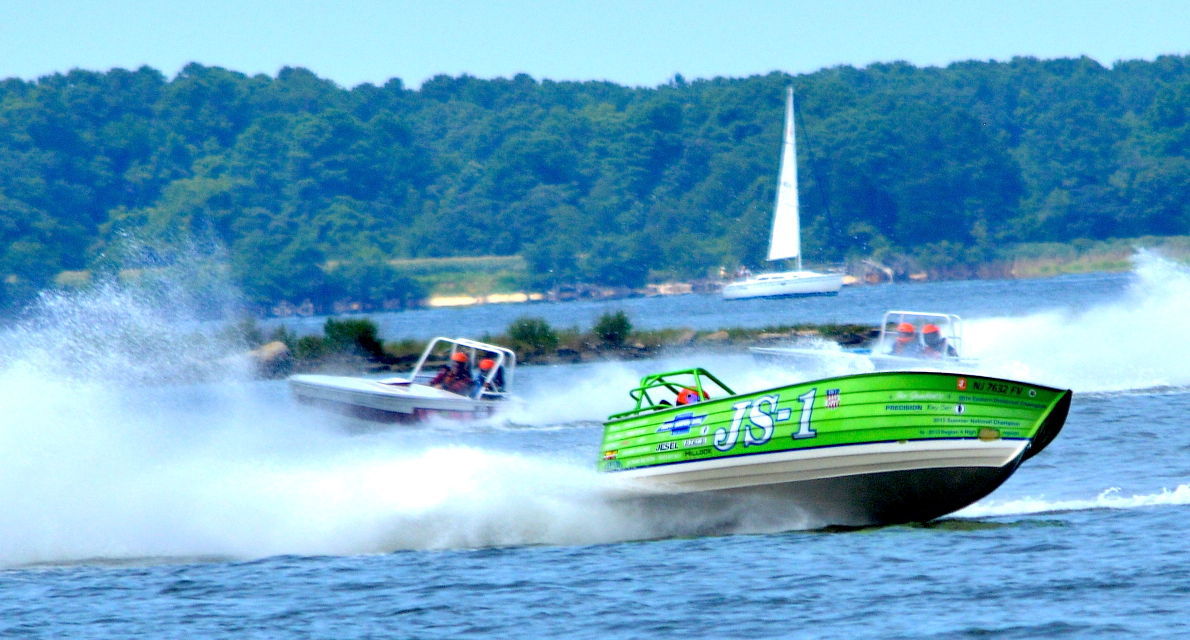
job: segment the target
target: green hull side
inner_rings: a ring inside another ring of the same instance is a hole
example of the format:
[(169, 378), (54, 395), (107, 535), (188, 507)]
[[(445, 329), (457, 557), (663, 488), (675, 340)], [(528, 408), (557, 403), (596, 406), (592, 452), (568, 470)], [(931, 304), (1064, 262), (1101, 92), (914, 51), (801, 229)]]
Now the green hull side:
[[(1043, 386), (973, 375), (927, 372), (879, 372), (819, 380), (645, 412), (605, 423), (599, 468), (606, 472), (735, 456), (883, 442), (935, 440), (1033, 440), (1045, 424), (1052, 425), (1041, 439), (1048, 444), (1060, 427), (1069, 404), (1070, 392)], [(1046, 421), (1050, 413), (1061, 413), (1060, 420)]]

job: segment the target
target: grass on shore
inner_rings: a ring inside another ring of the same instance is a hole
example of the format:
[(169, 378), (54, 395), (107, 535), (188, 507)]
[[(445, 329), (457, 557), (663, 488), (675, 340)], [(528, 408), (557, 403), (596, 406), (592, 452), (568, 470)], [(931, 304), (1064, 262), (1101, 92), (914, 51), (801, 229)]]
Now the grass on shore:
[(1128, 271), (1133, 268), (1133, 259), (1138, 249), (1150, 249), (1171, 260), (1190, 265), (1190, 236), (1175, 236), (1163, 237), (1146, 236), (1137, 238), (1100, 241), (1078, 240), (1071, 243), (1035, 243), (1016, 245), (1005, 252), (1012, 263), (1010, 273), (1018, 278), (1041, 277), (1080, 273)]

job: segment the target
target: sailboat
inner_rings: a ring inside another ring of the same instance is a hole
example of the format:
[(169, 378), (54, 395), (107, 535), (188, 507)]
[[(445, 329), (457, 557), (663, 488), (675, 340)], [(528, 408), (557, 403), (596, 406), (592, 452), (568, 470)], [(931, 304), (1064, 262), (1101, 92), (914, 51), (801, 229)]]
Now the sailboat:
[(837, 295), (842, 285), (843, 275), (838, 273), (823, 273), (802, 269), (796, 157), (793, 87), (787, 89), (783, 147), (779, 172), (779, 179), (767, 260), (772, 261), (796, 258), (796, 271), (763, 273), (724, 285), (721, 294), (724, 299), (736, 299), (822, 295)]

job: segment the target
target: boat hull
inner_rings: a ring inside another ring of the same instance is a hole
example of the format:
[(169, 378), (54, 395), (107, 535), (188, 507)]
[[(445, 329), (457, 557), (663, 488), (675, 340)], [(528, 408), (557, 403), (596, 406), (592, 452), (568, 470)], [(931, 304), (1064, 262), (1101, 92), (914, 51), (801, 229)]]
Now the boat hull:
[(480, 400), (415, 383), (393, 384), (378, 380), (326, 375), (296, 375), (289, 379), (290, 389), (298, 401), (340, 413), (378, 422), (413, 423), (435, 418), (458, 419), (475, 419), (491, 416), (501, 401)]
[(837, 295), (842, 287), (843, 274), (821, 273), (806, 271), (795, 271), (782, 273), (766, 274), (725, 285), (721, 292), (722, 299), (730, 300), (761, 298), (804, 297), (810, 296)]
[(819, 526), (868, 526), (928, 521), (956, 511), (989, 495), (1014, 473), (1022, 460), (1025, 442), (999, 450), (965, 451), (957, 447), (924, 448), (905, 444), (893, 445), (880, 452), (851, 451), (812, 461), (770, 453), (735, 466), (712, 469), (686, 469), (653, 474), (628, 472), (617, 474), (654, 498), (695, 495), (704, 509), (712, 503), (729, 512), (735, 503), (779, 511), (792, 505), (801, 522)]
[(758, 361), (768, 364), (788, 366), (801, 370), (828, 370), (835, 368), (858, 371), (872, 370), (879, 371), (908, 370), (974, 371), (980, 362), (971, 358), (948, 357), (930, 358), (922, 357), (918, 358), (885, 354), (874, 354), (869, 350), (836, 350), (801, 347), (752, 347), (748, 349)]
[(618, 419), (605, 424), (602, 468), (647, 494), (715, 501), (749, 499), (794, 508), (816, 526), (869, 526), (928, 520), (956, 511), (990, 494), (1026, 460), (1049, 444), (1066, 421), (1071, 392), (1007, 380), (960, 374), (917, 371), (862, 374), (814, 381)]
[[(755, 532), (818, 529), (833, 527), (857, 528), (931, 521), (955, 512), (987, 496), (1012, 475), (1016, 467), (990, 468), (976, 467), (911, 470), (731, 489), (686, 493), (637, 490), (619, 495), (622, 503), (664, 521), (686, 522), (688, 526), (676, 528), (675, 535), (716, 534), (734, 530)], [(938, 486), (951, 487), (947, 492), (938, 492)], [(697, 520), (691, 526), (692, 514)]]

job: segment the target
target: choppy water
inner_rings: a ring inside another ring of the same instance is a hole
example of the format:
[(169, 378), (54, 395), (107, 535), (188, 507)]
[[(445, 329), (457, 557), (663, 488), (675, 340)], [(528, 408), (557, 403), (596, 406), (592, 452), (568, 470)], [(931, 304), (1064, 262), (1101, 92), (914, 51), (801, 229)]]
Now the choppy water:
[[(1077, 394), (1067, 426), (1057, 440), (986, 500), (932, 524), (840, 532), (820, 530), (818, 523), (741, 518), (689, 511), (628, 511), (609, 498), (603, 478), (592, 472), (602, 417), (624, 405), (624, 391), (643, 370), (674, 365), (706, 365), (738, 389), (766, 383), (774, 376), (741, 354), (675, 354), (662, 361), (526, 367), (519, 374), (525, 402), (490, 423), (376, 431), (292, 404), (282, 383), (251, 381), (218, 340), (199, 341), (149, 298), (111, 287), (83, 297), (50, 300), (42, 313), (0, 338), (0, 637), (202, 637), (711, 637), (715, 638), (1190, 637), (1190, 554), (1185, 553), (1190, 497), (1190, 272), (1146, 256), (1133, 274), (853, 289), (838, 298), (729, 305), (699, 316), (700, 296), (633, 301), (629, 312), (637, 326), (759, 326), (807, 320), (872, 321), (887, 307), (956, 311), (968, 319), (968, 343), (994, 372), (1073, 388)], [(420, 331), (470, 335), (485, 329), (477, 309), (423, 312)], [(193, 368), (207, 381), (152, 383), (153, 373)], [(538, 305), (575, 319), (607, 307)], [(179, 345), (196, 346), (199, 358), (182, 359)]]

